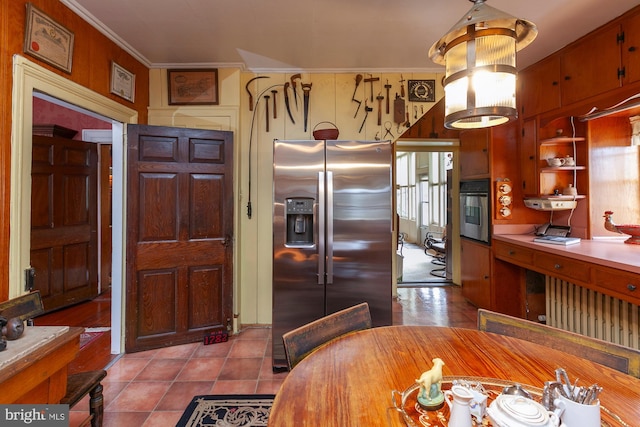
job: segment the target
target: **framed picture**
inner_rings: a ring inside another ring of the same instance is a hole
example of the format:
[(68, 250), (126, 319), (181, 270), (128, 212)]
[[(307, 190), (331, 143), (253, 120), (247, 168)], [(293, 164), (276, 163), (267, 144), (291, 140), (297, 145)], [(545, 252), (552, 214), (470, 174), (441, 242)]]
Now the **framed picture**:
[(408, 100), (412, 102), (435, 102), (435, 80), (408, 80)]
[(135, 92), (135, 75), (116, 63), (112, 61), (110, 92), (119, 96), (129, 101), (134, 102)]
[(31, 3), (27, 3), (26, 20), (24, 46), (24, 52), (53, 66), (68, 73), (71, 73), (74, 42), (74, 33), (70, 31), (35, 7)]
[(218, 78), (217, 69), (171, 69), (167, 70), (168, 86), (168, 101), (169, 105), (218, 105)]

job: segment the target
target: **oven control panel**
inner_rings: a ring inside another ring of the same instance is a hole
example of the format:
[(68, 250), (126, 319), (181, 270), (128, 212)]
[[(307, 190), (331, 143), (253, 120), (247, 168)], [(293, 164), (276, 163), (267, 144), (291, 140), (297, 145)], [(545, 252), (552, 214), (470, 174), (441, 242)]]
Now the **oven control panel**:
[(511, 219), (512, 215), (512, 209), (513, 197), (512, 193), (513, 189), (511, 181), (508, 178), (495, 182), (495, 193), (496, 201), (495, 205), (496, 207), (495, 211), (496, 219)]

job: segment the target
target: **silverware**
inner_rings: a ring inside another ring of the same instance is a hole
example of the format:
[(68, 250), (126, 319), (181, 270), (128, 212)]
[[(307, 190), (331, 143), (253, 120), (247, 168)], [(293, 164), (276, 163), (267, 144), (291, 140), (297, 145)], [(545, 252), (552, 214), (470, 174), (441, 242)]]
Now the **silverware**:
[[(573, 399), (574, 393), (574, 387), (569, 380), (568, 374), (564, 368), (557, 368), (555, 372), (556, 376), (556, 381), (560, 383), (565, 385), (567, 389), (567, 391), (566, 395), (571, 396), (570, 398)], [(577, 379), (576, 382), (577, 384)]]

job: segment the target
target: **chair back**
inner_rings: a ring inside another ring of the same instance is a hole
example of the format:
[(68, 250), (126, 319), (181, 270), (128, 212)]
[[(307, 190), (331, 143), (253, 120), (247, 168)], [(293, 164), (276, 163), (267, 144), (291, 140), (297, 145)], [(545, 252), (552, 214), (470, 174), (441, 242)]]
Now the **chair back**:
[(309, 323), (283, 334), (283, 340), (288, 366), (290, 370), (313, 351), (332, 340), (348, 333), (371, 328), (372, 324), (370, 312), (368, 303), (365, 302), (331, 314)]
[(478, 330), (486, 331), (517, 338), (560, 350), (614, 369), (640, 379), (640, 350), (620, 345), (527, 320), (483, 309), (478, 309)]
[(0, 303), (0, 315), (7, 319), (16, 317), (23, 321), (44, 313), (44, 308), (39, 289), (38, 290), (25, 294), (4, 302)]

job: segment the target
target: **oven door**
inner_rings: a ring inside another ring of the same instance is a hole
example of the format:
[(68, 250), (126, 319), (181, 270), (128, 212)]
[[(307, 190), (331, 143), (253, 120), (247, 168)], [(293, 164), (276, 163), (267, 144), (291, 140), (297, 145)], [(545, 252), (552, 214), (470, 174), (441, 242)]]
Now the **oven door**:
[(489, 243), (489, 214), (488, 193), (460, 193), (460, 232), (461, 236), (486, 243)]

